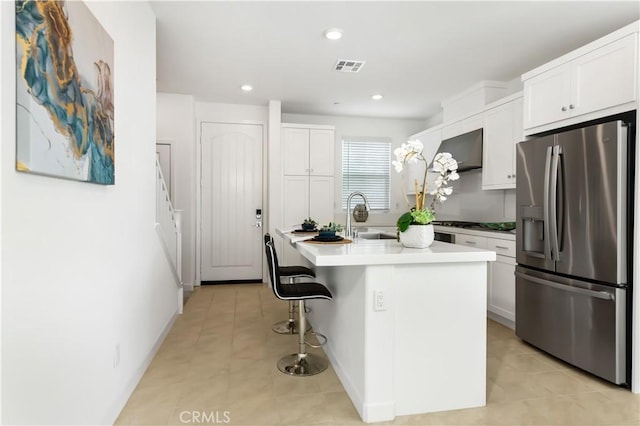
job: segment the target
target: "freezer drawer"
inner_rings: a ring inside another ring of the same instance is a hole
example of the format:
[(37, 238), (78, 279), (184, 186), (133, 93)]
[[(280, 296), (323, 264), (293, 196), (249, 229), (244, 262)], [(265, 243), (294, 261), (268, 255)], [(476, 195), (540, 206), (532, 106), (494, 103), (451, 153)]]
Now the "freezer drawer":
[(516, 335), (525, 341), (567, 362), (598, 376), (617, 384), (623, 384), (626, 380), (626, 366), (625, 327), (626, 289), (593, 284), (535, 271), (518, 266), (516, 270)]

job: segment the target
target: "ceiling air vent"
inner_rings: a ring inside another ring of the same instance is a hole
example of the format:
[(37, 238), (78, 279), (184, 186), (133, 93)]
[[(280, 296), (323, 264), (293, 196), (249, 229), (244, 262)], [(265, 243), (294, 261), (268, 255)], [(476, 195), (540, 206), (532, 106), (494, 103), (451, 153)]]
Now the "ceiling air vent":
[(365, 61), (349, 60), (338, 60), (335, 66), (335, 70), (340, 72), (355, 73), (359, 72), (362, 68), (366, 62)]

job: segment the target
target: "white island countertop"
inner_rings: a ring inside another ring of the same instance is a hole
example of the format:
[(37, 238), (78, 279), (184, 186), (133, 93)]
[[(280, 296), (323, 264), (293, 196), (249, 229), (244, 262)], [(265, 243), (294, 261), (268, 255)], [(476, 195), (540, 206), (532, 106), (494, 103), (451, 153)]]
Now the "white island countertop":
[(496, 260), (496, 252), (458, 245), (434, 241), (430, 247), (425, 249), (416, 249), (403, 247), (397, 240), (384, 240), (354, 239), (352, 243), (346, 244), (327, 244), (305, 243), (304, 240), (311, 238), (308, 234), (303, 236), (289, 233), (279, 232), (284, 239), (297, 247), (299, 253), (316, 266), (340, 266), (373, 265), (410, 264), (492, 261)]

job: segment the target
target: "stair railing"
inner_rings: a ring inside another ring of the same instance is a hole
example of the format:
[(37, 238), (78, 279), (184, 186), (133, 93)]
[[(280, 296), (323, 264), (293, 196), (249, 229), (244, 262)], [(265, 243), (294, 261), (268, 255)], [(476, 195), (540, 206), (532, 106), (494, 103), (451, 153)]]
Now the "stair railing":
[(157, 158), (156, 159), (156, 218), (155, 229), (159, 236), (165, 254), (167, 258), (177, 286), (182, 289), (181, 273), (182, 253), (181, 214), (173, 208), (167, 186)]

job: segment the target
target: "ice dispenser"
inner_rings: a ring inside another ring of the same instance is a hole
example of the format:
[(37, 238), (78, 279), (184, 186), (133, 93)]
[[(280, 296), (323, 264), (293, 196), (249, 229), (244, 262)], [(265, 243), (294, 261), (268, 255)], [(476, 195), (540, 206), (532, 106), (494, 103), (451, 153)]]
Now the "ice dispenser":
[(529, 255), (540, 257), (544, 257), (544, 223), (543, 208), (540, 206), (521, 206), (521, 224), (519, 224), (522, 230), (522, 250)]

